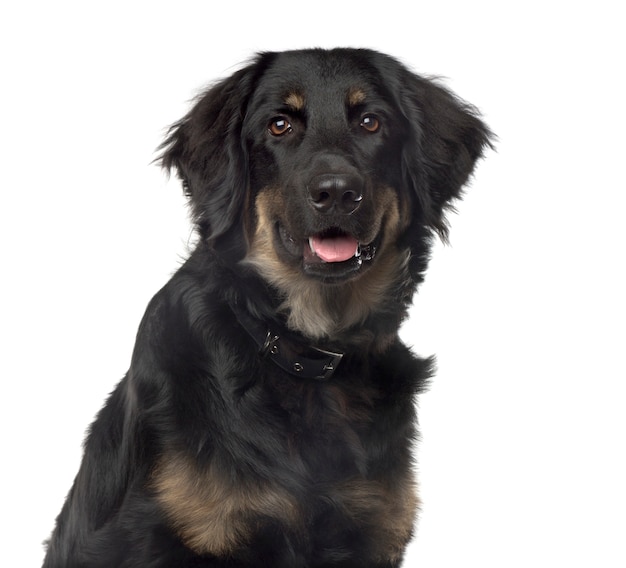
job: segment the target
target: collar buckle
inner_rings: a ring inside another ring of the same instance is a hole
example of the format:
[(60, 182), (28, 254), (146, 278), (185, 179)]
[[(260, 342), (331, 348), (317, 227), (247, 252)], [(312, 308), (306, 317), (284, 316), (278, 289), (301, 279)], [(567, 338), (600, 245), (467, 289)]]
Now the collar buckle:
[(323, 381), (330, 380), (342, 359), (344, 354), (314, 347), (298, 348), (286, 341), (281, 341), (281, 337), (268, 330), (259, 351), (260, 357), (270, 359), (284, 370), (295, 376)]
[(279, 367), (292, 375), (307, 379), (313, 379), (321, 381), (327, 381), (333, 376), (343, 357), (343, 353), (326, 350), (284, 338), (269, 329), (256, 320), (246, 311), (239, 308), (235, 302), (231, 307), (242, 328), (248, 333), (257, 345), (259, 356), (263, 359), (270, 360)]
[(321, 368), (321, 374), (314, 376), (315, 379), (324, 381), (330, 379), (333, 375), (343, 357), (343, 353), (339, 353), (320, 349), (313, 347), (312, 350), (317, 352), (327, 358), (327, 359)]

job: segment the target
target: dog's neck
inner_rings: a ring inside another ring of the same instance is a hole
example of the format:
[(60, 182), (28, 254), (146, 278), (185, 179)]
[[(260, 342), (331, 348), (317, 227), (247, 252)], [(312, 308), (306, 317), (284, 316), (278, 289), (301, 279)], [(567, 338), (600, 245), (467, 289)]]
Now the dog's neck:
[(271, 360), (278, 366), (289, 373), (300, 378), (326, 381), (331, 379), (344, 355), (343, 351), (333, 351), (312, 346), (308, 340), (297, 334), (287, 332), (273, 321), (267, 322), (253, 316), (248, 309), (237, 302), (231, 302), (230, 306), (235, 316), (242, 327), (256, 343), (261, 357)]
[[(342, 284), (329, 285), (300, 275), (294, 278), (280, 278), (264, 264), (251, 263), (258, 274), (277, 291), (278, 311), (284, 319), (288, 328), (297, 332), (314, 342), (359, 346), (376, 343), (381, 348), (394, 340), (399, 323), (405, 317), (415, 286), (408, 273), (408, 250), (406, 255), (389, 255), (379, 259), (376, 265), (371, 268), (366, 278), (357, 278)], [(385, 318), (391, 322), (389, 326), (380, 325)], [(376, 320), (376, 325), (368, 326), (368, 321)], [(389, 278), (390, 273), (397, 276), (393, 279)]]

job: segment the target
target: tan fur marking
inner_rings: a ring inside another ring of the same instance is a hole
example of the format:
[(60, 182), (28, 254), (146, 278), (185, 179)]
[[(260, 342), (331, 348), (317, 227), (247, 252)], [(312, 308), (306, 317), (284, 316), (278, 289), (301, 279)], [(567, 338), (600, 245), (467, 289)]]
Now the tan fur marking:
[(285, 104), (295, 111), (302, 111), (305, 106), (305, 100), (304, 96), (296, 92), (292, 92), (287, 95), (284, 100)]
[(351, 517), (367, 531), (372, 533), (373, 537), (372, 541), (380, 544), (376, 553), (378, 561), (400, 560), (406, 546), (412, 537), (414, 524), (419, 504), (413, 479), (411, 477), (392, 485), (388, 483), (384, 484), (374, 480), (352, 480), (342, 484), (337, 488), (339, 501), (343, 506), (344, 513)]
[(250, 537), (250, 516), (258, 514), (271, 517), (292, 526), (298, 523), (298, 506), (293, 496), (283, 489), (268, 482), (228, 479), (211, 467), (201, 471), (192, 460), (181, 455), (171, 455), (163, 458), (154, 473), (152, 485), (157, 495), (157, 499), (183, 542), (197, 554), (226, 555)]
[(404, 272), (408, 257), (395, 249), (395, 242), (404, 224), (399, 211), (399, 204), (395, 191), (388, 187), (376, 188), (377, 216), (373, 223), (373, 233), (377, 234), (384, 227), (385, 238), (378, 250), (372, 266), (364, 275), (339, 286), (328, 286), (303, 275), (299, 269), (287, 266), (276, 255), (273, 244), (273, 230), (271, 221), (281, 209), (280, 191), (268, 188), (257, 195), (256, 206), (258, 221), (247, 261), (255, 265), (264, 278), (276, 286), (285, 296), (283, 308), (287, 315), (289, 326), (313, 338), (329, 338), (363, 321), (388, 298), (389, 288), (394, 284), (396, 276)]
[(366, 99), (366, 95), (364, 91), (357, 87), (353, 87), (348, 91), (347, 101), (349, 106), (356, 106), (363, 103)]

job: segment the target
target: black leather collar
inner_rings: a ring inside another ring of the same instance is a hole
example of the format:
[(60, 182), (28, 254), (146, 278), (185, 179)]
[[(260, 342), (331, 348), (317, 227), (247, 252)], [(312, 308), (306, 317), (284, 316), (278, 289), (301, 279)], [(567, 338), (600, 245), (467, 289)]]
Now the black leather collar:
[(343, 353), (320, 349), (297, 341), (293, 338), (276, 332), (255, 319), (246, 310), (231, 304), (232, 309), (240, 324), (252, 338), (259, 348), (259, 355), (270, 360), (282, 369), (295, 376), (307, 379), (312, 379), (324, 381), (329, 380), (333, 375), (343, 357)]

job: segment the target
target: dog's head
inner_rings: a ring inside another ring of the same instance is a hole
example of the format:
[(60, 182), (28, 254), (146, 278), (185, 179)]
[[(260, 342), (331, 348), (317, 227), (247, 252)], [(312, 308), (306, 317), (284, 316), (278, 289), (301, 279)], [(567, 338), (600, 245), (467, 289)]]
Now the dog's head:
[(192, 212), (202, 239), (227, 259), (238, 261), (244, 257), (287, 296), (306, 289), (308, 298), (319, 294), (322, 287), (336, 290), (357, 280), (361, 289), (388, 289), (402, 266), (407, 266), (414, 282), (422, 276), (430, 233), (448, 234), (444, 211), (459, 194), (488, 142), (490, 133), (472, 109), (437, 84), (411, 73), (396, 60), (373, 51), (351, 49), (313, 50), (260, 54), (252, 63), (204, 93), (186, 117), (172, 127), (161, 158), (165, 168), (176, 168), (191, 199)]

